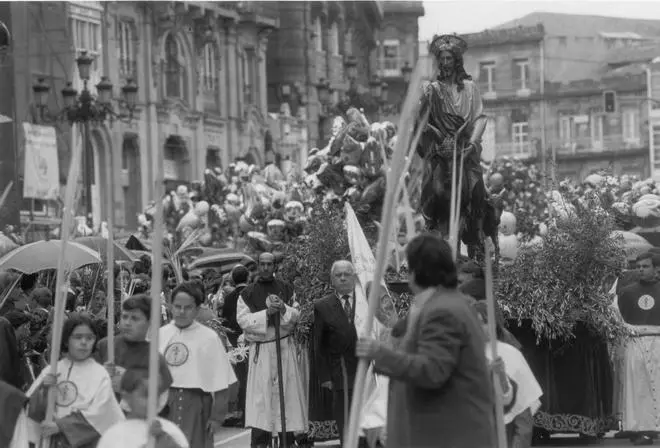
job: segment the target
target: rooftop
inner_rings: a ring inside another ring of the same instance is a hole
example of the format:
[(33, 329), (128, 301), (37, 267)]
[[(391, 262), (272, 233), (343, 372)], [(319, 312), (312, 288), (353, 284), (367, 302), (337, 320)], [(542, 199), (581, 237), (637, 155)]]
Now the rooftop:
[(467, 34), (461, 36), (467, 42), (470, 47), (501, 45), (512, 43), (528, 42), (533, 41), (541, 41), (544, 37), (545, 33), (543, 24), (539, 24), (532, 26), (519, 26), (511, 28), (499, 29), (491, 29), (480, 32)]
[(531, 26), (542, 23), (547, 34), (556, 36), (591, 37), (604, 33), (630, 33), (641, 36), (660, 36), (660, 20), (636, 19), (590, 15), (541, 12), (535, 12), (499, 25), (495, 29), (510, 28), (521, 26)]

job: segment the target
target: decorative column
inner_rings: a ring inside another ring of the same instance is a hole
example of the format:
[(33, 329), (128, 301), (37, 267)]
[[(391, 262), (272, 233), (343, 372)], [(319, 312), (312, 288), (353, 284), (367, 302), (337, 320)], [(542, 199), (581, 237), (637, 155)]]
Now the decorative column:
[(227, 151), (229, 160), (232, 161), (237, 154), (238, 146), (238, 134), (237, 123), (239, 112), (238, 97), (239, 93), (237, 88), (238, 82), (237, 76), (238, 72), (237, 63), (237, 28), (235, 22), (227, 22), (225, 30), (225, 49), (226, 61), (225, 66), (227, 89), (227, 103), (226, 107), (227, 117), (227, 140), (228, 144)]
[(258, 90), (259, 96), (259, 108), (262, 115), (266, 118), (268, 111), (268, 101), (267, 90), (268, 86), (267, 79), (266, 58), (266, 54), (268, 43), (268, 39), (271, 32), (270, 30), (263, 30), (258, 35), (258, 48), (257, 53), (259, 86)]

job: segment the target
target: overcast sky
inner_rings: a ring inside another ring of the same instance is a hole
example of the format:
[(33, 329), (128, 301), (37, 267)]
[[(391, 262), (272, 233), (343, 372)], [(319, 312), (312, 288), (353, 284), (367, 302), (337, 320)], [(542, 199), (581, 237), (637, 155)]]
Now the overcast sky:
[(499, 0), (463, 0), (457, 1), (436, 0), (432, 1), (424, 1), (425, 16), (419, 19), (420, 29), (419, 40), (430, 40), (434, 34), (477, 32), (534, 12), (554, 12), (574, 14), (588, 14), (619, 17), (655, 19), (660, 20), (660, 0), (638, 1), (622, 0), (616, 1), (597, 1), (585, 0), (563, 1), (546, 1), (524, 0), (509, 1)]

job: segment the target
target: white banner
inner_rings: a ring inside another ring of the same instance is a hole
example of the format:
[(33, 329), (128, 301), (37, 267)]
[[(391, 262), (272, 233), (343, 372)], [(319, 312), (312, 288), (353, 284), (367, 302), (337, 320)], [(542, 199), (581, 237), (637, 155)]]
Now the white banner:
[(46, 200), (56, 200), (59, 196), (59, 170), (56, 131), (54, 127), (36, 125), (29, 123), (23, 123), (25, 139), (24, 166), (24, 178), (23, 197), (28, 198)]

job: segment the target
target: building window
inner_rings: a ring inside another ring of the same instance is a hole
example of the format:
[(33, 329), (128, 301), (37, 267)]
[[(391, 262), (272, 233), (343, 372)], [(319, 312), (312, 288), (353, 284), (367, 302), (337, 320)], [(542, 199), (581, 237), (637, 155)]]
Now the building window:
[(572, 142), (573, 136), (573, 120), (571, 116), (561, 116), (559, 120), (559, 125), (560, 125), (559, 129), (560, 139), (562, 143), (568, 143)]
[(221, 168), (222, 164), (220, 154), (220, 149), (213, 147), (208, 147), (206, 154), (206, 168), (209, 169)]
[(92, 66), (92, 71), (99, 71), (101, 68), (101, 61), (99, 57), (101, 50), (101, 28), (100, 21), (95, 21), (91, 19), (79, 17), (69, 17), (69, 25), (71, 32), (73, 45), (76, 52), (76, 58), (81, 52), (86, 51), (88, 55), (94, 58), (94, 62)]
[(400, 61), (400, 42), (396, 39), (388, 39), (383, 42), (382, 49), (381, 67), (384, 72), (384, 76), (396, 76), (400, 75), (400, 70), (401, 66)]
[(257, 59), (255, 49), (249, 48), (244, 50), (244, 56), (242, 60), (243, 67), (242, 71), (243, 75), (244, 97), (245, 104), (255, 104), (258, 94), (257, 90), (258, 82)]
[(490, 93), (495, 92), (495, 62), (480, 62), (479, 80), (484, 91)]
[(635, 108), (622, 108), (622, 121), (623, 141), (626, 143), (639, 143), (640, 139), (640, 121), (639, 110)]
[(353, 53), (353, 33), (352, 29), (348, 29), (345, 31), (344, 44), (344, 54), (347, 55), (352, 55)]
[(596, 113), (591, 115), (591, 135), (592, 147), (595, 149), (603, 149), (604, 133), (604, 117), (601, 113)]
[(514, 62), (513, 72), (514, 86), (519, 90), (525, 90), (529, 89), (529, 59), (515, 59)]
[(133, 24), (126, 21), (118, 21), (118, 36), (119, 66), (120, 76), (127, 78), (135, 78), (136, 66), (135, 35)]
[(318, 52), (322, 52), (323, 50), (323, 31), (321, 19), (320, 17), (317, 17), (314, 22), (315, 47)]
[(337, 56), (340, 54), (339, 49), (340, 51), (339, 44), (339, 33), (337, 23), (333, 22), (328, 31), (328, 49), (331, 55)]
[(214, 43), (207, 43), (204, 47), (203, 56), (202, 79), (202, 83), (205, 90), (216, 92), (219, 88), (219, 84), (217, 64), (217, 49)]
[(514, 154), (525, 154), (528, 152), (529, 134), (529, 127), (528, 122), (513, 122), (512, 125), (512, 135)]
[(165, 44), (165, 97), (187, 99), (186, 88), (186, 75), (185, 62), (180, 44), (174, 35), (170, 34), (166, 37)]

